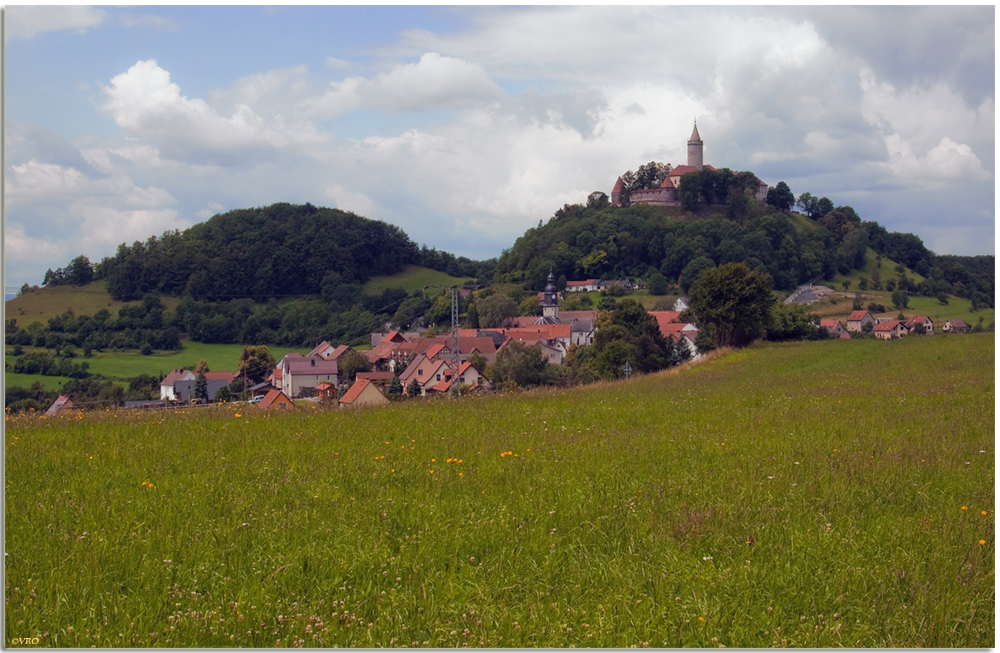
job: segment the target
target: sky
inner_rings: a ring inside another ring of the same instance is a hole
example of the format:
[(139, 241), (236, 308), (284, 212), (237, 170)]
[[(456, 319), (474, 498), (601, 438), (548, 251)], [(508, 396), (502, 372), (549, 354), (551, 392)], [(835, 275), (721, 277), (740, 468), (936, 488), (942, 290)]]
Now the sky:
[(4, 285), (40, 284), (45, 273), (83, 254), (95, 263), (122, 244), (190, 226), (227, 210), (287, 202), (339, 208), (397, 225), (417, 243), (476, 259), (497, 257), (523, 233), (567, 203), (583, 203), (592, 191), (610, 193), (618, 175), (649, 161), (686, 164), (686, 143), (696, 119), (707, 165), (752, 171), (771, 186), (784, 180), (796, 195), (825, 196), (892, 230), (916, 233), (936, 254), (995, 254), (995, 7), (741, 6), (294, 6), (6, 6), (4, 25)]

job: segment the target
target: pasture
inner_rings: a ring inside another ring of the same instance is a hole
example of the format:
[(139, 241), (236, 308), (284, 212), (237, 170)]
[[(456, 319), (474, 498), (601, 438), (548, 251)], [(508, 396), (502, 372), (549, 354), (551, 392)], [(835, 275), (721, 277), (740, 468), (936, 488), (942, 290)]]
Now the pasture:
[(485, 397), (407, 402), (382, 409), (339, 411), (310, 407), (284, 413), (237, 405), (193, 411), (68, 413), (60, 417), (6, 416), (5, 629), (8, 647), (35, 636), (42, 646), (197, 647), (238, 646), (609, 647), (992, 647), (995, 643), (994, 335), (982, 335), (766, 345), (724, 354), (701, 364), (622, 382)]

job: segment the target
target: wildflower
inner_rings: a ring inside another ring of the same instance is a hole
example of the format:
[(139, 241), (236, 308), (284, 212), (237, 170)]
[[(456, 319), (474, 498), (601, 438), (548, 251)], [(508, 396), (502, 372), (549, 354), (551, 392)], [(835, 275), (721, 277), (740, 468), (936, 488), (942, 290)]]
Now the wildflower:
[(698, 619), (700, 622), (704, 622), (705, 620), (703, 616), (699, 616)]
[(986, 543), (984, 539), (981, 539), (979, 542), (979, 543), (981, 546), (986, 544), (984, 543)]
[(984, 509), (983, 511), (981, 511), (982, 516), (983, 515), (987, 515), (987, 513)]
[(965, 511), (967, 510), (967, 506), (963, 506), (965, 505), (961, 506), (961, 510)]

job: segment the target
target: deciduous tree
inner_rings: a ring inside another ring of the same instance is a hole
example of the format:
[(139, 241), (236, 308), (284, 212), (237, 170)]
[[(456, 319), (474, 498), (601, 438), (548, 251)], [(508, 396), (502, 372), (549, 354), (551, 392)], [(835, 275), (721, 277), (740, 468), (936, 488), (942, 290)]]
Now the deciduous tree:
[(766, 272), (752, 269), (744, 263), (727, 263), (703, 271), (691, 287), (689, 293), (691, 309), (697, 317), (699, 326), (712, 325), (716, 335), (716, 345), (720, 347), (745, 345), (764, 335), (770, 319), (770, 311), (773, 301), (771, 294), (773, 283), (771, 276)]

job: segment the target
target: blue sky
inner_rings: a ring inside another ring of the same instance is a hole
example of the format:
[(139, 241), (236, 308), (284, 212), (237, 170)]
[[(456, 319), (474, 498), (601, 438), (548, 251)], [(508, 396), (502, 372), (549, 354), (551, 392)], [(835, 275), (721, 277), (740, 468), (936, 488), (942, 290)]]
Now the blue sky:
[(283, 201), (338, 207), (401, 226), (416, 242), (476, 258), (496, 257), (529, 227), (597, 189), (609, 193), (618, 174), (652, 160), (681, 165), (695, 116), (705, 145), (705, 163), (753, 172), (772, 185), (784, 179), (796, 195), (807, 191), (847, 205), (892, 230), (914, 232), (939, 254), (994, 254), (995, 236), (995, 8), (991, 7), (702, 7), (132, 6), (10, 7), (5, 8), (4, 285), (39, 284), (45, 272), (83, 253), (96, 262), (127, 242), (186, 227), (222, 211)]

